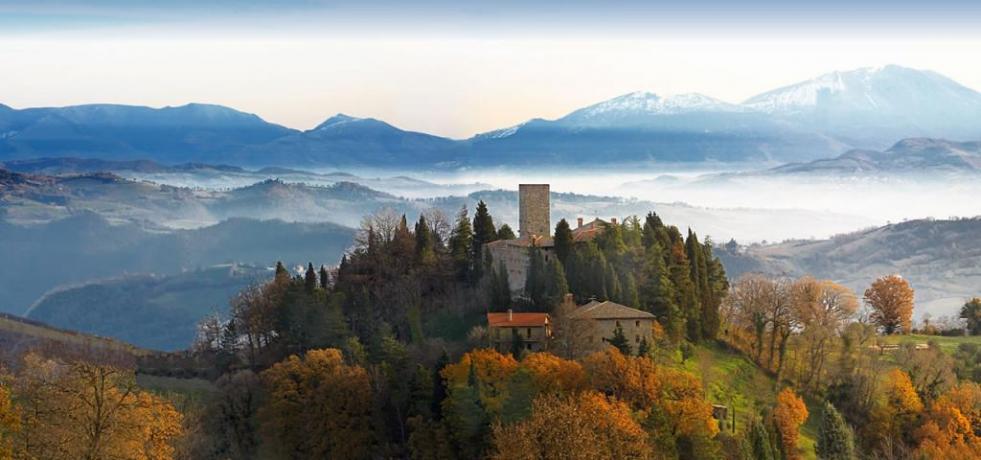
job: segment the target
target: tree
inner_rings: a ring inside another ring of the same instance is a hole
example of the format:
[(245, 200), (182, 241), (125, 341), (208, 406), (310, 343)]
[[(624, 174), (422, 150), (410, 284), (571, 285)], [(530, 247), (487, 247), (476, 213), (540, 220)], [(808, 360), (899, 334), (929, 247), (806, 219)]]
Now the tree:
[(547, 264), (544, 275), (543, 304), (544, 309), (548, 310), (552, 309), (561, 302), (569, 291), (568, 283), (565, 275), (565, 271), (560, 261), (556, 258), (552, 258)]
[(20, 432), (20, 414), (18, 410), (11, 400), (11, 395), (9, 389), (2, 383), (0, 383), (0, 459), (5, 460), (13, 458), (13, 438)]
[(564, 264), (568, 264), (568, 259), (572, 249), (573, 241), (572, 231), (567, 221), (563, 218), (556, 224), (553, 241), (555, 253), (559, 260)]
[(496, 269), (492, 273), (488, 285), (490, 292), (490, 303), (493, 311), (503, 311), (511, 306), (511, 292), (508, 272), (503, 262), (499, 262)]
[(535, 400), (530, 417), (514, 424), (495, 426), (493, 434), (493, 453), (490, 458), (506, 459), (564, 458), (568, 459), (633, 458), (650, 458), (652, 452), (643, 429), (633, 418), (630, 410), (625, 404), (609, 399), (597, 392), (586, 392), (562, 396), (544, 395)]
[(914, 291), (906, 280), (898, 275), (891, 275), (877, 278), (865, 292), (864, 300), (872, 307), (873, 311), (870, 319), (881, 328), (887, 336), (897, 332), (910, 333), (914, 299)]
[(775, 460), (776, 457), (774, 453), (769, 433), (765, 425), (761, 420), (757, 418), (752, 423), (749, 434), (749, 439), (754, 460)]
[(786, 459), (791, 460), (799, 459), (798, 445), (799, 431), (800, 427), (808, 417), (808, 412), (803, 400), (790, 389), (786, 388), (777, 395), (777, 404), (773, 411), (774, 420), (778, 430), (783, 454)]
[(450, 255), (452, 259), (459, 280), (470, 280), (471, 272), (472, 269), (470, 265), (473, 240), (473, 233), (466, 206), (463, 206), (458, 214), (456, 224), (452, 231), (449, 242)]
[(852, 431), (841, 415), (830, 402), (825, 402), (816, 447), (816, 453), (821, 460), (852, 460), (856, 458)]
[(320, 288), (326, 292), (329, 288), (329, 274), (325, 266), (321, 265), (319, 272), (319, 278)]
[(420, 214), (419, 219), (415, 225), (414, 229), (415, 239), (415, 259), (421, 266), (429, 266), (436, 262), (436, 238), (432, 232), (424, 214)]
[(23, 409), (21, 431), (16, 448), (27, 458), (95, 460), (109, 458), (165, 459), (174, 457), (174, 441), (182, 434), (180, 413), (166, 400), (138, 389), (133, 372), (116, 367), (79, 362), (64, 365), (29, 354), (18, 380), (18, 399)]
[(607, 339), (607, 342), (618, 349), (623, 355), (630, 355), (632, 351), (629, 339), (625, 335), (622, 327), (618, 322), (614, 330), (614, 334), (611, 338)]
[(524, 293), (526, 298), (530, 299), (532, 305), (538, 308), (545, 308), (546, 284), (546, 274), (544, 257), (540, 249), (536, 246), (532, 245), (529, 249), (529, 263), (526, 275)]
[(473, 237), (471, 251), (471, 265), (474, 271), (475, 280), (480, 279), (483, 275), (485, 271), (484, 260), (484, 245), (497, 240), (497, 232), (486, 204), (482, 200), (478, 202), (473, 220)]
[(372, 385), (364, 368), (344, 364), (340, 350), (334, 349), (309, 350), (302, 358), (294, 355), (264, 371), (261, 376), (268, 398), (259, 411), (260, 428), (267, 446), (275, 455), (291, 458), (366, 458), (372, 437)]
[(304, 285), (307, 292), (311, 293), (315, 291), (318, 285), (317, 274), (313, 267), (312, 263), (308, 263), (307, 269), (305, 273), (304, 281)]
[(970, 335), (981, 335), (981, 298), (974, 298), (964, 304), (960, 312), (959, 317), (965, 320), (967, 329)]
[(514, 232), (508, 224), (503, 224), (498, 228), (497, 235), (497, 240), (513, 240), (517, 238)]

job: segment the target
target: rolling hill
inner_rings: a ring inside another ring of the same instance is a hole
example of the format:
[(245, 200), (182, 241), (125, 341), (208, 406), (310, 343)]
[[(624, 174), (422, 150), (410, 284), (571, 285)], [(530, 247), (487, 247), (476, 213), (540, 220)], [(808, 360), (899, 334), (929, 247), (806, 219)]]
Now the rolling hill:
[(981, 218), (952, 220), (916, 220), (840, 235), (830, 239), (806, 241), (792, 241), (771, 245), (756, 245), (743, 248), (738, 252), (718, 251), (729, 276), (736, 277), (749, 271), (777, 275), (801, 276), (807, 274), (840, 282), (860, 294), (879, 276), (898, 273), (908, 280), (916, 291), (916, 306), (914, 313), (917, 317), (929, 312), (932, 316), (953, 315), (967, 299), (981, 294), (981, 226)]

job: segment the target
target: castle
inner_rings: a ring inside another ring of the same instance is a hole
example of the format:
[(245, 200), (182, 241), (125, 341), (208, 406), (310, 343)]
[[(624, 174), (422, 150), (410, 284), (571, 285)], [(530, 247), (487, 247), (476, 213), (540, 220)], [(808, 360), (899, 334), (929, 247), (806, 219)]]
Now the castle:
[[(530, 260), (530, 248), (534, 246), (541, 250), (547, 264), (554, 255), (554, 242), (551, 235), (550, 212), (550, 184), (519, 184), (519, 238), (512, 240), (498, 240), (486, 245), (494, 264), (503, 263), (508, 273), (508, 278), (511, 291), (517, 293), (523, 293)], [(580, 216), (577, 220), (577, 226), (572, 229), (573, 242), (590, 241), (602, 230), (604, 222), (598, 218), (586, 224)], [(614, 218), (610, 222), (615, 225), (618, 219)]]

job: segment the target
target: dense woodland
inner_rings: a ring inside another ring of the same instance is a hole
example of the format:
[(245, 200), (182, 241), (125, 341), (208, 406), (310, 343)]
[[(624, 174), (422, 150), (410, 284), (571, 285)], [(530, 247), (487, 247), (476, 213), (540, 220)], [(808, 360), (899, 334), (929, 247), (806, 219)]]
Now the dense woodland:
[[(483, 201), (471, 217), (465, 207), (452, 219), (433, 209), (414, 222), (387, 210), (366, 217), (355, 245), (335, 268), (309, 266), (299, 274), (279, 264), (271, 281), (245, 289), (232, 299), (229, 317), (207, 317), (192, 351), (142, 356), (137, 368), (33, 353), (7, 365), (0, 380), (0, 459), (228, 459), (393, 458), (434, 459), (644, 458), (793, 459), (815, 454), (826, 459), (887, 458), (981, 458), (981, 347), (967, 342), (952, 352), (937, 345), (887, 347), (888, 338), (912, 330), (913, 290), (900, 276), (883, 276), (860, 297), (832, 281), (746, 276), (730, 282), (709, 241), (664, 224), (655, 213), (609, 225), (592, 241), (575, 243), (564, 219), (555, 226), (553, 256), (546, 263), (541, 250), (532, 247), (525, 294), (513, 297), (503, 265), (493, 261), (483, 244), (516, 236), (507, 225), (497, 226)], [(607, 349), (576, 360), (570, 358), (577, 331), (566, 322), (568, 293), (579, 303), (608, 299), (655, 314), (655, 343), (635, 347), (614, 334)], [(692, 369), (693, 355), (711, 347), (749, 360), (771, 382), (773, 398), (756, 404), (739, 424), (731, 401), (710, 398), (706, 376)], [(552, 312), (556, 329), (549, 353), (489, 351), (483, 313), (509, 309)], [(961, 322), (970, 334), (981, 333), (981, 299), (966, 303)], [(801, 432), (808, 420), (819, 421), (813, 451), (802, 449)], [(202, 382), (203, 391), (191, 391), (172, 382)]]

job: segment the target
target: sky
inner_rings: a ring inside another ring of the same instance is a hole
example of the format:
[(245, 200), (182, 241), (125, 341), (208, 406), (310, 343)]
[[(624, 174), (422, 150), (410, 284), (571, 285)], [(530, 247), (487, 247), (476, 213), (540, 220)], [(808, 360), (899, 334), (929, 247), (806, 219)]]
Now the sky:
[(735, 103), (767, 90), (805, 80), (830, 71), (894, 64), (937, 71), (973, 88), (981, 87), (981, 2), (880, 0), (803, 2), (690, 0), (686, 2), (550, 0), (443, 1), (215, 0), (210, 1), (36, 0), (28, 2), (0, 1), (0, 102), (16, 108), (94, 103), (124, 103), (159, 107), (195, 102), (226, 105), (292, 128), (310, 129), (335, 113), (382, 119), (403, 128), (457, 138), (517, 124), (531, 118), (557, 118), (577, 108), (640, 89), (663, 95), (697, 92)]

